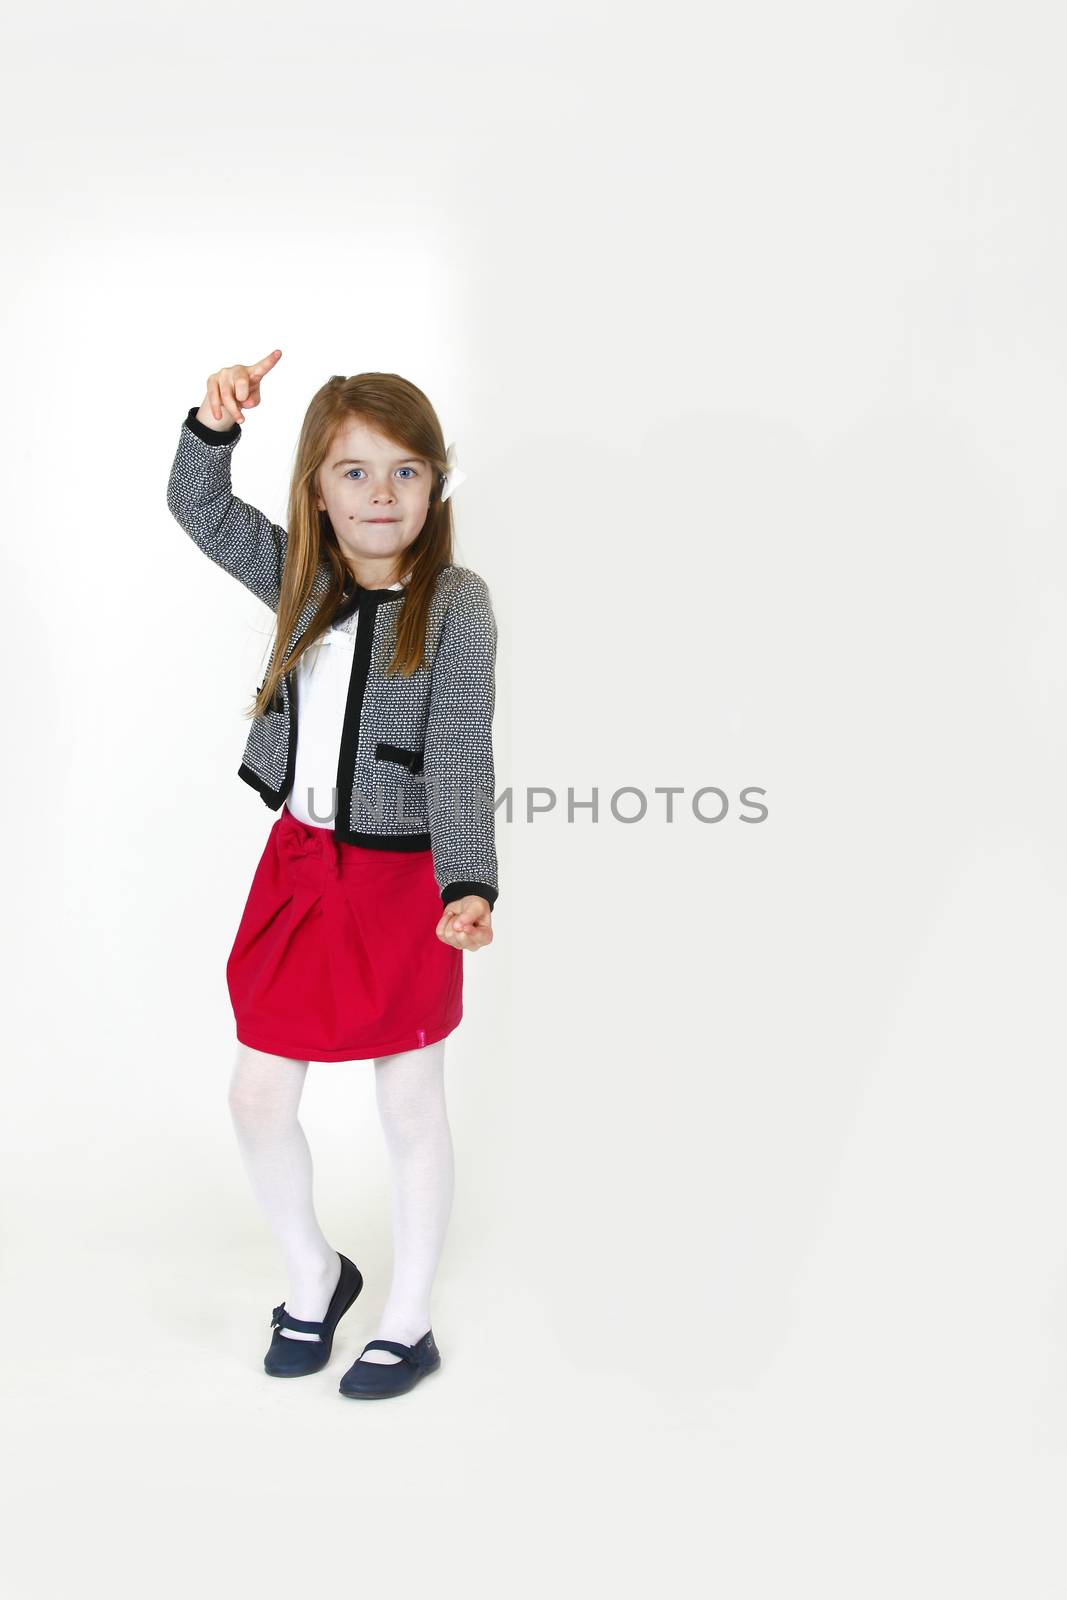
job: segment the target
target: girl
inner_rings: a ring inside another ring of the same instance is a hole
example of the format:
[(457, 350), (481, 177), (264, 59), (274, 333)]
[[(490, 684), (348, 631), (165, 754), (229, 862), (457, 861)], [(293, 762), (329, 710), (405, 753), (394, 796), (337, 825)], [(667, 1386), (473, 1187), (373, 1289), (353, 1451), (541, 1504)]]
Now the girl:
[(308, 1374), (328, 1364), (336, 1327), (363, 1287), (359, 1268), (324, 1239), (312, 1202), (312, 1159), (297, 1111), (309, 1061), (374, 1060), (377, 1102), (390, 1158), (393, 1203), (394, 1277), (376, 1334), (339, 1382), (342, 1395), (369, 1398), (404, 1393), (441, 1362), (430, 1324), (430, 1295), (451, 1208), (455, 1169), (443, 1087), (444, 1041), (462, 1019), (462, 955), (490, 944), (497, 885), (492, 737), (497, 629), (487, 585), (474, 571), (454, 565), (450, 494), (460, 476), (429, 399), (409, 381), (388, 372), (333, 378), (314, 395), (302, 424), (284, 529), (230, 491), (230, 461), (248, 410), (260, 405), (262, 380), (282, 356), (277, 348), (256, 364), (227, 366), (208, 377), (204, 401), (184, 418), (168, 485), (168, 508), (200, 549), (276, 612), (267, 672), (248, 711), (252, 721), (238, 773), (278, 815), (256, 868), (225, 972), (239, 1040), (228, 1097), (237, 1137), (253, 1189), (285, 1257), (289, 1296), (274, 1310), (265, 1370), (276, 1377)]

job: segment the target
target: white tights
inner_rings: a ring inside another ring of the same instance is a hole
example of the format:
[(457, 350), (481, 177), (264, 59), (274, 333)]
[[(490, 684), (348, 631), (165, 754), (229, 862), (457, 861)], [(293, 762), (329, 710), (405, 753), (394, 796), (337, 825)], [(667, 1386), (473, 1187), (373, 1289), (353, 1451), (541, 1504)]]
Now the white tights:
[[(375, 1059), (376, 1099), (390, 1159), (393, 1220), (393, 1270), (391, 1288), (375, 1336), (412, 1344), (431, 1327), (430, 1296), (450, 1214), (454, 1187), (453, 1147), (444, 1098), (444, 1039), (431, 1045)], [(288, 1277), (287, 1310), (299, 1320), (322, 1320), (341, 1273), (337, 1253), (322, 1233), (312, 1203), (313, 1158), (297, 1113), (309, 1062), (264, 1053), (239, 1043), (229, 1090), (229, 1104), (241, 1153), (256, 1197), (281, 1248)], [(388, 1352), (373, 1349), (363, 1359), (391, 1363), (399, 1359)], [(284, 1337), (313, 1339), (318, 1336), (283, 1329)]]

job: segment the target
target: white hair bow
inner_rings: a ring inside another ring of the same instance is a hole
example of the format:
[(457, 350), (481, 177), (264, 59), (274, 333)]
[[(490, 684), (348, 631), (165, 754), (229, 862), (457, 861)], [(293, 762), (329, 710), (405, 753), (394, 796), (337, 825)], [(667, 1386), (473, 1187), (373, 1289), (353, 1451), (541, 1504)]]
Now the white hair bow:
[(443, 478), (441, 493), (441, 500), (446, 500), (465, 478), (466, 474), (458, 467), (458, 460), (454, 443), (449, 443), (446, 453), (447, 471)]

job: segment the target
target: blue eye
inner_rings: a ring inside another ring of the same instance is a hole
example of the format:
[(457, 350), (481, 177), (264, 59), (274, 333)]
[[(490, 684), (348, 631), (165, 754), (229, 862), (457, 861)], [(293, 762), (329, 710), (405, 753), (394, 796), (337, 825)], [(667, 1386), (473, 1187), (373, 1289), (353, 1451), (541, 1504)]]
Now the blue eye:
[[(411, 467), (401, 467), (398, 471), (410, 473), (413, 476), (417, 476), (417, 470)], [(355, 467), (347, 470), (345, 476), (349, 478), (353, 472), (362, 472), (363, 469)]]

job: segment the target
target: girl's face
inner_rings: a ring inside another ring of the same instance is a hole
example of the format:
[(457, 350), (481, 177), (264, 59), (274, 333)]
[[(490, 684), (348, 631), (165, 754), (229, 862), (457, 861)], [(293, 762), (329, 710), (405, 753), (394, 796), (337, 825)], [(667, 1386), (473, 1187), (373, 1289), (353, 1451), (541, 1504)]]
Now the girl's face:
[(428, 510), (433, 468), (426, 459), (410, 456), (403, 447), (354, 418), (339, 429), (318, 472), (318, 508), (327, 512), (341, 549), (360, 583), (366, 579), (395, 581), (403, 575), (402, 552), (414, 542), (423, 528)]

